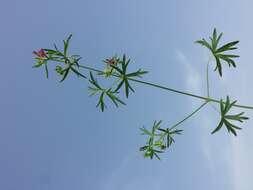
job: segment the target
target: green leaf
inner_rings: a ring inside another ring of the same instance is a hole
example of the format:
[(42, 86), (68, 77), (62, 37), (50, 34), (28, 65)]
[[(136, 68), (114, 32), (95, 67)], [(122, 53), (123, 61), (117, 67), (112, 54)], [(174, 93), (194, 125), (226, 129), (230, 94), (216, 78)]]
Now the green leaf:
[(63, 76), (61, 80), (59, 81), (62, 82), (63, 82), (66, 78), (68, 75), (70, 68), (66, 68), (68, 69), (63, 70)]
[(204, 39), (201, 40), (196, 41), (196, 43), (197, 43), (204, 46), (210, 50), (211, 52), (212, 50), (212, 48), (208, 42)]
[(236, 130), (240, 130), (241, 128), (230, 122), (233, 121), (242, 122), (249, 119), (248, 117), (243, 116), (244, 112), (242, 112), (238, 114), (231, 115), (227, 115), (227, 114), (234, 105), (235, 105), (236, 101), (233, 101), (231, 104), (230, 101), (229, 96), (227, 96), (226, 101), (225, 103), (221, 98), (220, 103), (220, 111), (221, 117), (220, 121), (218, 125), (212, 132), (212, 134), (216, 133), (217, 132), (221, 129), (224, 124), (228, 131), (228, 132), (232, 132), (236, 137), (237, 135)]
[(219, 48), (216, 52), (216, 53), (220, 53), (226, 51), (237, 49), (236, 47), (232, 47), (239, 43), (239, 41), (234, 41), (229, 43), (228, 43)]
[(220, 40), (222, 36), (222, 34), (221, 32), (218, 36), (217, 34), (216, 27), (213, 31), (212, 37), (210, 37), (211, 42), (209, 43), (204, 39), (196, 41), (196, 43), (200, 44), (205, 47), (209, 49), (214, 57), (215, 57), (216, 64), (215, 71), (218, 70), (219, 75), (222, 77), (222, 62), (226, 62), (229, 66), (230, 68), (231, 64), (235, 69), (236, 65), (236, 64), (234, 60), (232, 59), (240, 57), (238, 55), (230, 54), (225, 53), (228, 51), (237, 49), (238, 48), (234, 46), (240, 42), (238, 41), (233, 41), (221, 46), (222, 47), (218, 47)]
[(60, 52), (61, 51), (49, 49), (45, 49), (43, 50), (47, 52), (46, 53), (50, 55), (60, 56), (64, 55)]
[(142, 135), (147, 135), (152, 136), (152, 133), (148, 131), (145, 127), (143, 127), (139, 129), (143, 132)]
[[(175, 141), (174, 139), (174, 135), (180, 135), (182, 131), (182, 130), (170, 128), (165, 129), (161, 128), (161, 126), (162, 120), (159, 121), (154, 121), (151, 131), (148, 130), (144, 127), (140, 128), (142, 135), (144, 135), (148, 137), (146, 144), (146, 145), (141, 147), (140, 150), (144, 152), (144, 156), (147, 157), (149, 157), (151, 160), (154, 156), (158, 159), (155, 155), (155, 152), (160, 159), (160, 157), (158, 155), (159, 153), (163, 153), (165, 149), (170, 147)], [(155, 146), (158, 149), (154, 149)]]
[(221, 120), (218, 125), (212, 132), (211, 134), (213, 134), (220, 130), (222, 128), (223, 124), (223, 120)]
[(45, 64), (44, 63), (45, 67), (46, 78), (48, 78), (49, 74), (48, 75), (49, 71), (48, 73), (48, 67), (46, 63)]
[(117, 92), (118, 92), (120, 88), (121, 88), (124, 83), (124, 80), (120, 81), (120, 82), (114, 91)]
[(130, 77), (140, 77), (141, 79), (142, 75), (149, 73), (147, 72), (149, 71), (142, 71), (140, 68), (138, 71), (130, 73), (125, 76)]
[(67, 57), (67, 52), (70, 40), (72, 38), (72, 34), (70, 34), (65, 42), (65, 40), (63, 40), (64, 46), (64, 56)]
[(124, 75), (123, 71), (119, 68), (117, 66), (111, 65), (109, 66), (111, 67), (117, 71), (120, 73), (118, 74)]
[(100, 106), (102, 113), (106, 107), (105, 103), (104, 102), (104, 93), (103, 91), (100, 95), (99, 101), (96, 107), (99, 107)]
[(88, 77), (85, 76), (81, 73), (72, 67), (71, 66), (71, 70), (79, 77), (80, 76), (86, 79)]
[(221, 63), (218, 57), (215, 57), (216, 61), (216, 66), (215, 70), (219, 69), (218, 70), (219, 74), (222, 78), (222, 68)]
[(114, 92), (110, 91), (112, 90), (110, 89), (106, 91), (106, 94), (111, 100), (115, 105), (116, 107), (120, 106), (117, 104), (119, 103), (123, 105), (126, 105), (124, 102), (114, 95)]
[(91, 71), (90, 73), (90, 77), (89, 81), (92, 86), (89, 86), (89, 90), (91, 91), (91, 95), (94, 95), (100, 92), (100, 95), (99, 100), (97, 104), (97, 107), (100, 107), (103, 112), (105, 107), (106, 107), (104, 99), (105, 95), (106, 96), (111, 100), (116, 107), (119, 107), (119, 105), (126, 105), (121, 99), (116, 96), (117, 92), (113, 91), (112, 90), (111, 88), (107, 89), (103, 88), (99, 85), (97, 80), (94, 77)]
[[(130, 91), (134, 92), (134, 90), (130, 84), (128, 79), (131, 78), (137, 77), (141, 77), (145, 74), (149, 72), (145, 71), (143, 71), (140, 69), (134, 72), (128, 73), (127, 72), (127, 68), (130, 62), (130, 59), (127, 59), (125, 53), (122, 58), (123, 59), (117, 59), (117, 62), (120, 63), (121, 63), (121, 68), (117, 65), (113, 65), (111, 64), (109, 65), (112, 69), (116, 71), (116, 75), (121, 79), (118, 84), (114, 91), (116, 92), (120, 92), (119, 91), (122, 87), (124, 84), (124, 88), (126, 97), (127, 99), (129, 97), (129, 93)], [(106, 60), (105, 62), (107, 62)]]

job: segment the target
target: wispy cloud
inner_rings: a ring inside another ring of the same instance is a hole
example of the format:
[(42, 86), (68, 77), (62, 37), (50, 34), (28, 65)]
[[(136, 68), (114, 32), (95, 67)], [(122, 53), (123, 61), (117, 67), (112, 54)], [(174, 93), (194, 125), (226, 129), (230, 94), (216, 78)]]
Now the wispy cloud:
[[(204, 88), (203, 87), (203, 82), (205, 82), (205, 80), (201, 80), (200, 74), (195, 67), (183, 52), (179, 50), (176, 51), (176, 56), (178, 60), (183, 66), (185, 70), (185, 75), (184, 73), (185, 81), (185, 86), (188, 91), (193, 92), (200, 94), (206, 93)], [(207, 131), (205, 126), (210, 126), (212, 122), (210, 117), (205, 117), (204, 115), (204, 119), (202, 116), (201, 123), (198, 124), (205, 127), (200, 127), (201, 135), (200, 139), (201, 141), (201, 148), (206, 159), (207, 159), (208, 167), (213, 173), (215, 169), (215, 165), (213, 162), (213, 156), (211, 150), (211, 146), (210, 142), (205, 139), (208, 139), (206, 133)], [(191, 100), (190, 105), (191, 103), (192, 108), (196, 108), (197, 104), (195, 100)]]
[[(230, 165), (231, 167), (235, 190), (252, 190), (253, 188), (252, 174), (253, 166), (252, 162), (253, 158), (253, 141), (252, 137), (253, 131), (252, 124), (253, 124), (251, 120), (242, 125), (243, 129), (239, 134), (239, 137), (232, 139), (231, 144), (232, 155)], [(233, 74), (228, 74), (224, 85), (230, 86), (230, 92), (239, 99), (241, 103), (247, 102), (252, 104), (252, 100), (253, 90), (248, 88), (249, 82), (249, 76), (251, 76), (249, 70), (250, 66), (245, 65), (238, 71), (236, 81)], [(246, 111), (246, 115), (251, 116), (252, 111)], [(241, 72), (244, 75), (240, 75)], [(233, 82), (231, 85), (231, 80)]]
[(195, 69), (193, 65), (182, 51), (178, 50), (176, 52), (176, 57), (180, 64), (181, 63), (183, 65), (183, 69), (185, 69), (186, 76), (186, 80), (185, 80), (187, 91), (191, 91), (200, 94), (202, 90), (201, 85), (201, 78), (199, 72)]
[[(248, 122), (242, 125), (246, 128), (239, 133), (239, 137), (232, 137), (226, 134), (217, 137), (209, 135), (207, 127), (215, 125), (214, 119), (211, 114), (211, 116), (202, 116), (201, 126), (207, 126), (202, 128), (201, 135), (201, 148), (204, 155), (208, 164), (208, 166), (214, 177), (221, 174), (218, 174), (221, 172), (218, 166), (220, 165), (224, 166), (227, 170), (228, 175), (230, 179), (228, 179), (231, 183), (234, 190), (252, 190), (253, 188), (252, 174), (253, 166), (252, 162), (253, 158), (253, 141), (252, 136), (253, 132), (253, 128), (249, 128), (252, 126), (252, 122)], [(249, 89), (247, 85), (249, 82), (248, 78), (243, 75), (238, 75), (235, 80), (234, 73), (231, 74), (227, 73), (226, 74), (221, 81), (221, 90), (229, 91), (229, 93), (237, 98), (246, 102), (252, 102), (251, 98), (253, 94), (253, 90)], [(186, 67), (185, 82), (187, 89), (193, 89), (197, 92), (203, 92), (202, 84), (204, 80), (200, 80), (200, 75), (191, 63), (181, 51), (178, 51), (177, 54), (178, 60)], [(240, 73), (249, 73), (248, 69), (242, 70), (241, 68)], [(213, 140), (218, 138), (219, 142), (218, 144), (216, 140)], [(222, 131), (222, 132), (226, 133), (226, 131)]]

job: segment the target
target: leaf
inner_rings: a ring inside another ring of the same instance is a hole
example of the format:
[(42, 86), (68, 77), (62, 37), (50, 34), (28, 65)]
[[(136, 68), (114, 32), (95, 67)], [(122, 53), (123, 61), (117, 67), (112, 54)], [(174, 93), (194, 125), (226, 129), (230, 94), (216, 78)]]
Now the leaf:
[(103, 92), (100, 94), (99, 101), (96, 107), (99, 107), (100, 106), (102, 113), (106, 107), (105, 103), (104, 102), (104, 92)]
[(63, 82), (66, 78), (69, 72), (70, 68), (66, 68), (68, 69), (62, 71), (64, 71), (63, 74), (64, 72), (62, 79), (61, 78), (60, 82)]
[(115, 105), (116, 107), (120, 106), (117, 104), (119, 103), (123, 105), (126, 105), (124, 102), (114, 95), (114, 93), (113, 91), (112, 93), (110, 88), (109, 90), (107, 90), (106, 94), (112, 101)]
[(102, 90), (102, 89), (98, 83), (94, 78), (92, 72), (88, 73), (90, 74), (90, 78), (89, 82), (96, 87), (101, 90)]
[(205, 39), (201, 39), (203, 40), (199, 40), (195, 42), (204, 46), (210, 50), (211, 52), (212, 50), (212, 48)]
[(149, 71), (142, 71), (140, 68), (138, 71), (130, 73), (125, 76), (130, 77), (140, 77), (141, 79), (142, 75), (149, 73), (147, 72)]
[(111, 67), (117, 71), (120, 72), (118, 73), (124, 75), (123, 71), (119, 68), (117, 66), (111, 65), (109, 66)]
[(220, 34), (214, 45), (215, 50), (216, 49), (218, 44), (219, 44), (219, 42), (223, 34), (224, 33), (220, 33)]
[(71, 66), (71, 70), (79, 77), (80, 76), (86, 79), (88, 77), (85, 76), (81, 73), (72, 67)]
[(105, 104), (104, 97), (106, 96), (111, 100), (116, 107), (119, 107), (119, 105), (126, 105), (121, 99), (116, 96), (117, 92), (114, 91), (113, 92), (111, 88), (107, 89), (101, 87), (98, 82), (94, 77), (91, 71), (90, 73), (90, 77), (89, 81), (92, 86), (89, 86), (89, 90), (91, 91), (91, 95), (94, 95), (100, 92), (100, 95), (99, 100), (96, 106), (101, 108), (102, 112), (106, 106)]
[(33, 64), (33, 68), (37, 68), (42, 66), (44, 63), (45, 62), (37, 62), (34, 66)]
[(48, 78), (49, 74), (48, 73), (48, 67), (46, 63), (45, 64), (44, 63), (45, 67), (46, 78)]
[[(136, 77), (141, 77), (145, 74), (149, 72), (145, 71), (144, 71), (140, 69), (134, 72), (128, 73), (127, 72), (127, 68), (130, 62), (130, 59), (127, 59), (125, 53), (122, 58), (123, 59), (117, 59), (117, 62), (120, 63), (121, 63), (121, 68), (116, 64), (117, 65), (110, 64), (109, 66), (114, 70), (115, 70), (117, 76), (121, 79), (117, 85), (117, 86), (114, 91), (115, 92), (119, 92), (119, 91), (123, 86), (124, 84), (124, 89), (126, 98), (130, 97), (129, 96), (129, 92), (131, 91), (134, 92), (134, 90), (130, 84), (128, 79)], [(105, 62), (107, 62), (106, 60)]]
[(72, 38), (72, 34), (70, 34), (65, 42), (65, 40), (63, 40), (64, 46), (64, 56), (67, 57), (67, 52), (70, 40)]
[(222, 36), (222, 34), (221, 32), (218, 36), (217, 33), (216, 28), (214, 28), (212, 37), (210, 37), (211, 42), (209, 44), (204, 38), (195, 42), (209, 49), (214, 57), (215, 57), (216, 64), (215, 71), (218, 70), (219, 75), (222, 77), (222, 62), (226, 62), (229, 66), (230, 68), (231, 64), (235, 69), (236, 65), (236, 64), (234, 60), (232, 59), (240, 57), (237, 55), (232, 54), (228, 54), (225, 52), (237, 49), (238, 48), (234, 46), (240, 42), (238, 41), (233, 41), (221, 46), (222, 47), (218, 47), (220, 40)]
[(218, 125), (212, 132), (212, 134), (216, 133), (217, 132), (221, 129), (224, 124), (228, 131), (228, 132), (232, 132), (236, 137), (237, 135), (236, 130), (240, 130), (241, 128), (230, 122), (233, 121), (237, 121), (242, 123), (244, 120), (248, 120), (250, 118), (243, 116), (244, 112), (242, 112), (238, 114), (231, 115), (227, 115), (227, 114), (234, 105), (235, 105), (236, 101), (233, 101), (231, 104), (230, 101), (229, 96), (227, 96), (226, 101), (225, 103), (221, 98), (220, 103), (220, 109), (221, 117), (220, 121)]
[(211, 134), (213, 134), (220, 130), (222, 128), (223, 124), (223, 120), (221, 120), (218, 125), (212, 132)]
[(46, 53), (50, 55), (60, 56), (64, 55), (60, 52), (61, 51), (49, 49), (45, 49), (43, 50), (47, 52)]
[(118, 91), (122, 86), (124, 84), (124, 80), (120, 81), (120, 82), (117, 87), (114, 91), (117, 92), (118, 92)]
[[(148, 130), (144, 127), (140, 128), (140, 129), (142, 133), (140, 134), (147, 136), (148, 138), (145, 146), (140, 147), (140, 151), (143, 151), (145, 157), (150, 157), (148, 158), (153, 159), (154, 155), (158, 160), (158, 156), (160, 160), (160, 158), (158, 154), (164, 152), (164, 149), (168, 148), (175, 142), (174, 137), (174, 135), (178, 135), (181, 134), (182, 130), (176, 129), (171, 128), (170, 130), (169, 128), (165, 129), (161, 128), (161, 126), (162, 120), (158, 121), (154, 121), (152, 128), (150, 131)], [(156, 149), (153, 148), (156, 147)]]
[(221, 63), (218, 57), (215, 57), (216, 61), (216, 66), (215, 70), (219, 69), (218, 70), (219, 74), (222, 78), (222, 68)]
[(142, 135), (147, 135), (152, 136), (152, 133), (148, 131), (145, 127), (143, 127), (139, 129), (143, 132)]
[(218, 53), (222, 52), (236, 49), (236, 47), (232, 47), (239, 43), (239, 41), (234, 41), (229, 43), (228, 43), (219, 48), (216, 52), (217, 53)]

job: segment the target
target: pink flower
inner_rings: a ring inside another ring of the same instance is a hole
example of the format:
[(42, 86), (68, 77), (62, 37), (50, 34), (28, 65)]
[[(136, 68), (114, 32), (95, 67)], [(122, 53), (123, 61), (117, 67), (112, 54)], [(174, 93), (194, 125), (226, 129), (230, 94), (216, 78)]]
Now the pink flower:
[(117, 60), (114, 58), (110, 58), (112, 59), (106, 59), (106, 61), (105, 62), (110, 65), (116, 65), (117, 64)]
[(38, 50), (37, 52), (35, 51), (33, 51), (33, 55), (34, 54), (39, 58), (46, 58), (47, 56), (46, 52), (42, 49)]

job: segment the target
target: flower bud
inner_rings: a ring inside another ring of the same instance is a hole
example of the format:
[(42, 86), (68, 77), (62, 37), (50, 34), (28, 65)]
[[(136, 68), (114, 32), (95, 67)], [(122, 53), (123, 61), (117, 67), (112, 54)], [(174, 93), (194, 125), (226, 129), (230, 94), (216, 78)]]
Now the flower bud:
[(63, 70), (61, 66), (57, 65), (55, 69), (58, 74), (62, 75), (63, 74)]

